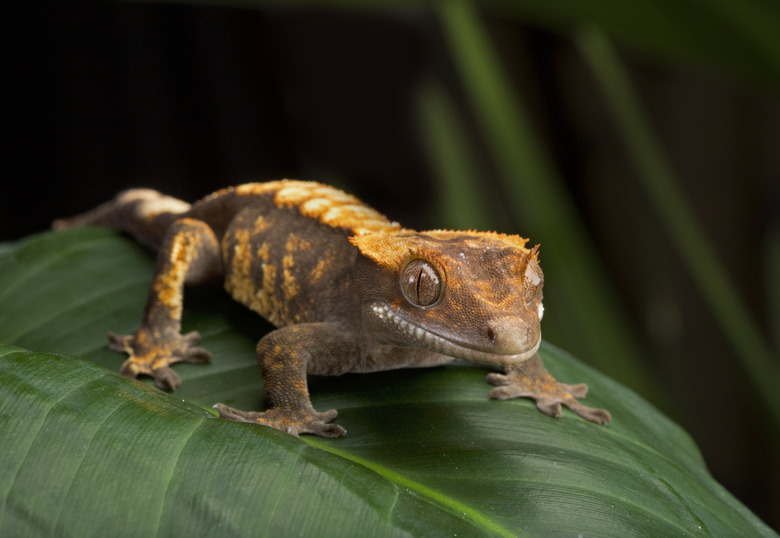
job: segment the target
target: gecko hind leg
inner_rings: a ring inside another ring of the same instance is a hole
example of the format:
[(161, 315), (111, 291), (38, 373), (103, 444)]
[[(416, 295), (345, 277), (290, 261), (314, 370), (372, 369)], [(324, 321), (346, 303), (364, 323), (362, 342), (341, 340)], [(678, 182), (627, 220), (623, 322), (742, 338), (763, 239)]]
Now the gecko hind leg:
[(496, 386), (489, 394), (490, 398), (501, 399), (507, 399), (525, 397), (535, 400), (538, 409), (543, 413), (557, 418), (561, 416), (561, 405), (564, 405), (580, 416), (592, 422), (606, 424), (612, 420), (609, 412), (603, 409), (589, 407), (579, 402), (577, 398), (584, 398), (589, 388), (584, 384), (569, 385), (557, 381), (545, 368), (538, 353), (528, 360), (505, 367), (505, 374), (493, 373), (487, 375), (486, 381)]
[(203, 222), (192, 218), (182, 218), (171, 224), (158, 253), (157, 266), (147, 299), (142, 322), (135, 335), (119, 335), (109, 332), (109, 348), (126, 352), (129, 356), (121, 368), (122, 375), (134, 378), (141, 374), (153, 377), (157, 386), (164, 390), (175, 390), (181, 383), (180, 376), (169, 366), (178, 362), (202, 363), (210, 361), (211, 353), (196, 345), (201, 337), (196, 331), (181, 335), (181, 321), (184, 285), (202, 282), (221, 273), (221, 260), (218, 242), (211, 228)]

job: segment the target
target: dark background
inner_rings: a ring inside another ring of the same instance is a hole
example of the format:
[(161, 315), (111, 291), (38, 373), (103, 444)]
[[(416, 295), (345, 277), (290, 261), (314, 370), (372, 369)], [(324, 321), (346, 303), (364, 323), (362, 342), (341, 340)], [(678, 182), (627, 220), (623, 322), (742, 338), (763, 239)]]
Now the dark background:
[[(288, 177), (336, 183), (409, 227), (439, 227), (433, 216), (438, 189), (414, 112), (417, 86), (427, 76), (443, 79), (466, 118), (477, 130), (435, 17), (424, 11), (401, 14), (292, 10), (266, 12), (205, 7), (120, 4), (79, 6), (69, 4), (27, 11), (7, 20), (3, 145), (3, 185), (0, 194), (0, 241), (10, 241), (48, 228), (51, 220), (89, 209), (126, 187), (150, 186), (191, 202), (226, 185)], [(763, 412), (683, 265), (667, 240), (659, 239), (659, 226), (647, 200), (629, 179), (634, 172), (585, 65), (569, 40), (519, 22), (486, 15), (489, 30), (571, 192), (648, 353), (648, 366), (667, 397), (656, 403), (694, 435), (714, 476), (769, 524), (780, 528), (780, 469)], [(780, 107), (775, 93), (726, 80), (715, 71), (659, 64), (623, 50), (630, 73), (706, 233), (768, 339), (772, 337), (770, 300), (767, 247), (780, 223)], [(657, 291), (644, 276), (657, 270), (673, 276), (664, 280), (674, 304), (653, 301)], [(478, 137), (473, 143), (491, 189), (495, 174)], [(635, 251), (655, 249), (658, 268), (640, 267)]]

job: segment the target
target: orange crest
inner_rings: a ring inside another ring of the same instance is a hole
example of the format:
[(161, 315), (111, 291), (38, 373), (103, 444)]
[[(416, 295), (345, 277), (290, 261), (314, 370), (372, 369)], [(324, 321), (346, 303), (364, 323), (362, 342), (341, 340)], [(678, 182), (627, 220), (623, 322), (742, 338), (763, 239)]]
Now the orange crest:
[[(399, 270), (406, 259), (414, 257), (433, 259), (443, 256), (451, 258), (456, 264), (465, 255), (463, 251), (489, 251), (509, 249), (517, 252), (517, 263), (523, 269), (530, 259), (538, 263), (538, 244), (531, 249), (525, 247), (528, 240), (517, 235), (510, 235), (490, 232), (438, 230), (419, 232), (408, 230), (399, 230), (388, 232), (369, 233), (350, 237), (350, 242), (357, 247), (361, 254), (381, 266), (393, 271)], [(464, 264), (467, 258), (463, 258)]]

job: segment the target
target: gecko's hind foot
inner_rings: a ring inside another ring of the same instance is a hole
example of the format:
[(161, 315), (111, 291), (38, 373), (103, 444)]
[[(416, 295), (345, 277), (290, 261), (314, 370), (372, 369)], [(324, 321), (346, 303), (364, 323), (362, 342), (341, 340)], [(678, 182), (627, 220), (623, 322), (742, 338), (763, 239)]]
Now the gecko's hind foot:
[(338, 413), (333, 409), (320, 413), (313, 410), (306, 410), (275, 408), (262, 412), (252, 412), (242, 411), (219, 403), (214, 406), (219, 412), (221, 418), (233, 421), (251, 423), (272, 427), (298, 437), (302, 433), (318, 435), (322, 437), (333, 438), (342, 436), (347, 432), (344, 428), (336, 424), (328, 424), (331, 420), (335, 419)]
[(212, 354), (204, 348), (195, 346), (201, 337), (198, 332), (194, 331), (184, 335), (178, 334), (166, 336), (159, 344), (149, 337), (139, 337), (135, 335), (118, 335), (109, 331), (108, 337), (110, 349), (126, 353), (130, 355), (123, 364), (120, 371), (123, 376), (136, 379), (139, 375), (146, 375), (152, 377), (159, 388), (168, 391), (174, 390), (181, 385), (181, 377), (169, 366), (177, 362), (204, 363), (211, 359)]

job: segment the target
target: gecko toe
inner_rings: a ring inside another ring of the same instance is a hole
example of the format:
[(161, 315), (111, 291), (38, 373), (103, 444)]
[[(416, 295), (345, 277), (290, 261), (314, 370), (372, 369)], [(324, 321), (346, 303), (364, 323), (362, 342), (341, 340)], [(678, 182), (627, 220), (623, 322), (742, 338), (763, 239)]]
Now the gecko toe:
[(485, 379), (487, 383), (497, 386), (507, 385), (511, 382), (507, 375), (495, 372), (487, 374)]
[(599, 424), (609, 424), (611, 421), (611, 415), (607, 410), (603, 409), (586, 406), (575, 401), (575, 402), (564, 404), (580, 416), (591, 422)]
[(125, 360), (120, 370), (121, 375), (125, 377), (134, 379), (138, 377), (141, 373), (147, 373), (136, 360), (135, 361), (133, 356)]
[(219, 413), (220, 418), (236, 422), (252, 423), (256, 423), (261, 414), (260, 412), (248, 412), (233, 408), (221, 403), (218, 403), (213, 406), (215, 407)]
[(190, 347), (184, 354), (182, 358), (183, 362), (195, 363), (197, 364), (209, 362), (213, 356), (211, 352), (201, 347)]
[(337, 409), (332, 409), (322, 412), (316, 413), (318, 420), (324, 422), (329, 422), (335, 419), (338, 415)]
[(186, 334), (181, 335), (182, 341), (183, 344), (188, 347), (193, 346), (199, 342), (201, 338), (200, 332), (196, 331), (192, 331)]
[(561, 417), (562, 413), (561, 406), (560, 402), (556, 401), (549, 401), (541, 400), (537, 402), (537, 408), (543, 413), (549, 416), (557, 418)]
[(154, 369), (151, 373), (157, 387), (166, 391), (173, 391), (181, 385), (182, 381), (180, 376), (171, 368), (167, 366)]
[(580, 384), (570, 385), (569, 387), (569, 391), (573, 397), (578, 398), (584, 398), (588, 392), (588, 388), (587, 384), (579, 383)]
[(110, 350), (124, 352), (132, 355), (132, 345), (134, 341), (134, 335), (121, 335), (110, 331), (107, 333), (108, 339), (108, 346)]
[(328, 438), (337, 438), (346, 434), (346, 430), (341, 426), (336, 424), (319, 423), (315, 423), (310, 425), (305, 432)]

